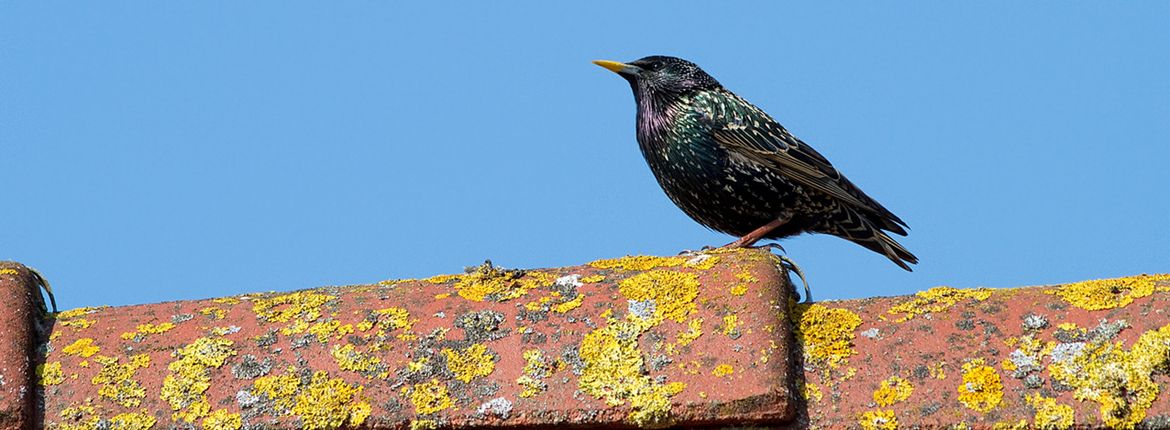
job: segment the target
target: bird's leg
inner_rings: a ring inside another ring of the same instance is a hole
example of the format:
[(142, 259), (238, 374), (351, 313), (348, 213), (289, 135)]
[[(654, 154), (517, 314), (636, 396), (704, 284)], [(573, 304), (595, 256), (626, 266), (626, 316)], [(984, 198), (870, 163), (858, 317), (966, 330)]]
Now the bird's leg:
[(733, 242), (729, 243), (721, 248), (727, 249), (742, 248), (751, 246), (762, 238), (768, 233), (782, 225), (789, 220), (786, 218), (778, 218), (756, 229)]

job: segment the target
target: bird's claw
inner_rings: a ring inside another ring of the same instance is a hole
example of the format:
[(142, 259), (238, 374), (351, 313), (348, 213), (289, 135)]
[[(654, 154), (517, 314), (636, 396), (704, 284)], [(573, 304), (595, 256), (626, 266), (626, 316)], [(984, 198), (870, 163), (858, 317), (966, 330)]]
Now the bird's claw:
[(767, 243), (769, 244), (762, 245), (758, 248), (777, 249), (782, 253), (786, 254), (787, 253), (785, 249), (780, 244), (776, 243)]
[(37, 302), (42, 312), (47, 315), (51, 313), (54, 314), (58, 313), (57, 305), (55, 301), (55, 296), (48, 282), (40, 272), (30, 267), (29, 270), (35, 279), (35, 281), (48, 298), (51, 305), (51, 312), (44, 302), (43, 298)]
[(687, 256), (694, 255), (703, 254), (709, 251), (715, 250), (720, 248), (713, 247), (709, 245), (705, 245), (698, 250), (693, 250), (685, 249), (678, 253), (678, 255), (689, 255)]
[(786, 276), (790, 272), (795, 272), (801, 280), (804, 288), (804, 295), (801, 303), (812, 303), (811, 289), (802, 270), (792, 259), (784, 255), (776, 255), (780, 262), (780, 266), (785, 269)]

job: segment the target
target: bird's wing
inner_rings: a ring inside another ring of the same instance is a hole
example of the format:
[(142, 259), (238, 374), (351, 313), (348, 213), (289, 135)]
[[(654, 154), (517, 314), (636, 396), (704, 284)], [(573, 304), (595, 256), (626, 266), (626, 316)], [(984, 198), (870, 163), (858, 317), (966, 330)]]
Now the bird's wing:
[(760, 164), (772, 167), (799, 184), (824, 193), (862, 212), (874, 215), (879, 226), (896, 234), (905, 235), (905, 223), (879, 203), (865, 194), (834, 168), (826, 158), (790, 133), (764, 112), (736, 96), (703, 112), (704, 120), (711, 126), (716, 142), (733, 152)]

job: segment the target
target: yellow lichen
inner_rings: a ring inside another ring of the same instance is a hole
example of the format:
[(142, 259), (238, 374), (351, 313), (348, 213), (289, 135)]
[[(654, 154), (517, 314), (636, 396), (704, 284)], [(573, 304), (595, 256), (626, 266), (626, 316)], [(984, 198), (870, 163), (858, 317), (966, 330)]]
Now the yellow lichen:
[(768, 363), (770, 359), (770, 352), (768, 348), (764, 348), (760, 350), (760, 354), (756, 361), (757, 364), (762, 365)]
[(300, 379), (296, 374), (296, 367), (289, 367), (284, 374), (264, 376), (256, 379), (253, 384), (256, 392), (264, 394), (273, 401), (277, 410), (286, 412), (292, 408), (295, 403), (295, 395), (300, 387)]
[(307, 332), (310, 326), (310, 323), (303, 321), (297, 320), (299, 321), (295, 321), (281, 329), (280, 333), (287, 336), (297, 334), (301, 334)]
[(216, 303), (232, 305), (240, 303), (241, 301), (240, 299), (233, 297), (224, 297), (212, 299), (212, 302)]
[(463, 298), (474, 301), (482, 301), (489, 298), (498, 301), (504, 301), (520, 297), (528, 293), (532, 289), (551, 285), (557, 277), (553, 274), (537, 271), (524, 272), (515, 270), (508, 270), (495, 267), (489, 262), (477, 267), (468, 273), (461, 275), (443, 275), (430, 278), (426, 281), (434, 283), (446, 283), (455, 280), (454, 289)]
[(564, 302), (558, 304), (552, 307), (552, 310), (558, 313), (566, 313), (581, 306), (583, 302), (584, 295), (578, 294), (574, 299)]
[(20, 273), (20, 272), (14, 269), (8, 268), (3, 268), (5, 269), (0, 269), (0, 275), (15, 275)]
[(946, 375), (945, 368), (947, 364), (944, 360), (939, 362), (932, 362), (927, 365), (930, 377), (940, 380), (946, 380)]
[(678, 383), (662, 384), (641, 372), (644, 361), (643, 356), (638, 349), (638, 337), (657, 323), (629, 315), (625, 320), (607, 319), (607, 325), (594, 330), (587, 334), (580, 344), (579, 355), (586, 364), (578, 381), (579, 388), (584, 392), (604, 401), (611, 406), (617, 406), (629, 401), (632, 410), (627, 418), (634, 424), (640, 426), (669, 424), (671, 405), (670, 398), (685, 388), (685, 384)]
[(45, 386), (56, 385), (64, 382), (64, 374), (62, 370), (62, 365), (60, 361), (56, 361), (36, 365), (35, 373), (41, 386)]
[(376, 325), (386, 330), (391, 331), (401, 329), (405, 331), (409, 331), (417, 320), (410, 319), (409, 313), (406, 309), (399, 307), (390, 307), (392, 308), (379, 309), (372, 312), (377, 320)]
[(1066, 430), (1072, 427), (1074, 423), (1074, 412), (1071, 406), (1057, 403), (1054, 398), (1045, 397), (1039, 394), (1034, 393), (1027, 395), (1026, 399), (1027, 403), (1036, 411), (1034, 418), (1033, 424), (1035, 428), (1043, 430)]
[(681, 382), (671, 382), (657, 387), (653, 390), (639, 392), (630, 397), (631, 412), (628, 416), (629, 421), (638, 427), (652, 427), (666, 425), (670, 423), (671, 398), (686, 389), (686, 384)]
[(879, 387), (873, 394), (873, 399), (878, 406), (885, 407), (906, 400), (913, 393), (913, 386), (909, 381), (897, 376), (893, 376), (883, 381), (882, 381)]
[(695, 301), (699, 292), (699, 284), (696, 274), (688, 273), (656, 270), (638, 274), (619, 282), (619, 289), (623, 296), (630, 300), (644, 301), (649, 300), (655, 302), (654, 321), (660, 321), (664, 318), (683, 323), (688, 316), (697, 309)]
[(958, 388), (958, 400), (965, 406), (973, 410), (985, 413), (997, 407), (1002, 400), (1004, 394), (1001, 378), (994, 368), (986, 365), (983, 359), (979, 358), (964, 364), (963, 369), (962, 382)]
[(281, 323), (291, 321), (295, 318), (301, 321), (308, 322), (314, 321), (321, 317), (321, 307), (337, 297), (312, 291), (299, 291), (292, 293), (280, 295), (269, 298), (257, 298), (253, 300), (253, 312), (262, 319), (269, 322), (277, 322)]
[(368, 356), (357, 351), (353, 345), (349, 344), (341, 346), (336, 346), (332, 349), (331, 354), (341, 370), (352, 371), (367, 374), (367, 376), (378, 370), (381, 359), (375, 356)]
[(601, 275), (591, 275), (580, 278), (580, 282), (585, 283), (597, 283), (602, 281), (606, 278)]
[(236, 413), (231, 413), (224, 409), (217, 409), (206, 417), (203, 421), (203, 426), (204, 430), (239, 430), (242, 426), (242, 419), (240, 414)]
[(419, 372), (424, 370), (430, 368), (429, 363), (429, 357), (421, 357), (417, 360), (408, 362), (407, 367), (408, 371), (413, 372)]
[(717, 377), (721, 377), (733, 374), (734, 370), (733, 366), (726, 364), (719, 364), (713, 369), (712, 374)]
[(1054, 342), (1045, 343), (1032, 334), (1028, 334), (1019, 338), (1010, 338), (1004, 343), (1017, 346), (1016, 350), (1012, 352), (1014, 358), (1002, 361), (1000, 366), (1007, 372), (1015, 372), (1019, 367), (1015, 360), (1022, 360), (1026, 359), (1038, 364), (1043, 356), (1055, 346)]
[(446, 274), (444, 275), (439, 275), (433, 276), (423, 280), (426, 282), (437, 284), (440, 284), (459, 279), (461, 275)]
[(136, 328), (139, 333), (146, 334), (154, 334), (163, 333), (173, 329), (176, 325), (171, 322), (163, 322), (165, 323), (155, 324), (147, 323), (138, 325)]
[(61, 420), (55, 423), (50, 423), (48, 427), (57, 430), (96, 430), (102, 418), (96, 413), (94, 408), (87, 399), (86, 404), (74, 406), (64, 408), (59, 414)]
[(544, 305), (551, 301), (553, 299), (550, 297), (543, 297), (538, 300), (526, 303), (524, 306), (529, 311), (535, 312), (544, 309)]
[(442, 354), (446, 357), (447, 367), (455, 376), (455, 378), (466, 383), (477, 377), (489, 376), (495, 370), (495, 357), (487, 352), (486, 346), (480, 343), (476, 343), (463, 350), (458, 351), (447, 348), (441, 350)]
[(600, 269), (618, 269), (628, 271), (645, 271), (658, 268), (667, 267), (677, 267), (682, 265), (687, 262), (689, 258), (685, 257), (668, 257), (646, 256), (627, 256), (622, 258), (598, 260), (588, 263), (589, 266)]
[(175, 412), (171, 418), (176, 421), (181, 420), (191, 423), (207, 415), (210, 411), (210, 405), (205, 394), (211, 383), (211, 369), (221, 367), (228, 357), (237, 354), (233, 347), (234, 343), (228, 339), (202, 337), (171, 353), (178, 358), (167, 366), (171, 373), (163, 381), (160, 398), (168, 403)]
[(80, 329), (86, 329), (96, 323), (96, 321), (88, 319), (80, 318), (75, 319), (60, 321), (57, 323), (63, 326), (74, 327)]
[(290, 412), (299, 417), (301, 422), (301, 428), (308, 430), (325, 429), (336, 429), (344, 426), (359, 427), (371, 413), (371, 405), (362, 398), (363, 387), (351, 385), (338, 378), (330, 378), (326, 372), (318, 371), (313, 374), (309, 384), (301, 389)]
[(995, 430), (1026, 430), (1029, 428), (1027, 420), (1021, 419), (1015, 422), (997, 422), (993, 424), (992, 429)]
[(110, 429), (123, 430), (147, 430), (153, 427), (156, 422), (156, 418), (145, 411), (140, 412), (123, 413), (113, 416), (110, 420)]
[(90, 357), (99, 352), (100, 352), (100, 347), (94, 345), (94, 339), (90, 338), (81, 338), (62, 349), (65, 354), (74, 355), (86, 358)]
[(804, 399), (808, 401), (817, 402), (821, 401), (823, 397), (823, 394), (818, 384), (807, 382), (802, 379), (801, 381), (802, 387), (801, 392)]
[(84, 307), (60, 312), (55, 316), (57, 320), (76, 318), (77, 317), (95, 312), (95, 311), (104, 307)]
[(522, 375), (516, 379), (516, 383), (522, 387), (522, 391), (520, 392), (519, 396), (523, 398), (531, 398), (544, 391), (548, 387), (542, 381), (527, 375)]
[(986, 288), (964, 289), (958, 289), (950, 287), (936, 287), (916, 293), (914, 298), (906, 302), (890, 308), (887, 312), (892, 315), (897, 314), (906, 314), (896, 321), (901, 322), (907, 321), (919, 315), (942, 312), (948, 309), (961, 301), (968, 300), (984, 301), (991, 296), (992, 291)]
[(362, 395), (363, 387), (349, 384), (339, 378), (330, 378), (327, 372), (321, 371), (314, 372), (308, 383), (304, 384), (297, 375), (295, 367), (289, 367), (284, 374), (264, 376), (255, 380), (253, 384), (255, 391), (263, 394), (273, 401), (277, 413), (286, 413), (299, 417), (303, 429), (334, 429), (345, 426), (358, 427), (364, 422), (371, 412), (371, 405)]
[(1087, 330), (1079, 326), (1076, 323), (1066, 322), (1058, 325), (1054, 334), (1062, 337), (1075, 338), (1084, 338), (1087, 334)]
[(1131, 303), (1134, 299), (1150, 296), (1155, 290), (1155, 283), (1170, 280), (1170, 274), (1159, 274), (1155, 275), (1142, 275), (1130, 277), (1084, 281), (1061, 286), (1047, 293), (1058, 295), (1071, 305), (1087, 310), (1099, 310), (1123, 307)]
[(1158, 384), (1153, 380), (1153, 374), (1170, 369), (1170, 324), (1158, 329), (1147, 331), (1126, 351), (1120, 342), (1098, 341), (1085, 343), (1074, 355), (1053, 362), (1047, 368), (1054, 379), (1074, 388), (1074, 397), (1080, 401), (1090, 400), (1100, 404), (1100, 414), (1107, 427), (1131, 429), (1143, 420), (1160, 391)]
[(308, 326), (306, 330), (308, 333), (316, 335), (319, 342), (326, 342), (331, 339), (336, 340), (354, 332), (354, 328), (352, 324), (341, 324), (341, 322), (336, 320), (327, 321), (314, 323)]
[(898, 427), (897, 419), (893, 410), (876, 410), (872, 411), (867, 411), (862, 414), (858, 422), (862, 429), (867, 430), (894, 430)]
[(723, 335), (732, 335), (737, 332), (737, 329), (739, 324), (737, 315), (731, 314), (723, 317)]
[(833, 369), (849, 362), (848, 358), (856, 353), (853, 348), (854, 332), (861, 323), (861, 318), (854, 312), (844, 309), (832, 309), (819, 304), (808, 305), (800, 304), (793, 307), (792, 317), (796, 320), (796, 336), (802, 347), (806, 362), (816, 365), (826, 365)]
[(678, 333), (677, 346), (687, 346), (695, 340), (702, 336), (703, 333), (701, 328), (704, 321), (703, 318), (693, 318), (687, 322), (688, 328), (689, 329), (685, 332)]
[(163, 333), (172, 329), (177, 325), (171, 322), (165, 322), (160, 324), (150, 324), (152, 323), (141, 324), (136, 327), (136, 331), (132, 332), (126, 332), (121, 334), (121, 338), (127, 340), (133, 339), (139, 335), (143, 335)]
[(758, 279), (748, 271), (747, 271), (736, 274), (736, 278), (741, 281), (730, 289), (731, 294), (738, 296), (744, 295), (748, 289), (748, 284), (753, 283), (757, 283)]
[(419, 420), (411, 420), (409, 428), (411, 430), (433, 430), (438, 428), (438, 423), (434, 420), (423, 419)]
[(206, 307), (199, 309), (199, 313), (210, 316), (214, 319), (223, 319), (226, 315), (226, 311), (220, 308), (216, 307)]
[(131, 356), (128, 363), (119, 363), (119, 358), (99, 356), (93, 359), (104, 366), (91, 380), (93, 384), (99, 386), (97, 392), (100, 397), (108, 398), (125, 407), (136, 407), (140, 405), (142, 400), (146, 396), (146, 392), (139, 382), (133, 379), (138, 369), (149, 367), (150, 357), (144, 353)]
[(451, 293), (440, 293), (442, 294), (438, 294), (434, 295), (434, 298), (437, 300), (449, 298), (451, 295)]
[(522, 375), (516, 381), (523, 389), (519, 397), (529, 398), (534, 396), (547, 389), (547, 385), (541, 380), (550, 374), (552, 370), (546, 361), (542, 351), (535, 349), (524, 351), (523, 356), (525, 360), (525, 364)]
[(451, 407), (453, 403), (449, 396), (447, 387), (435, 378), (428, 382), (414, 385), (410, 395), (410, 399), (415, 408), (416, 413), (420, 415), (427, 415), (436, 413)]

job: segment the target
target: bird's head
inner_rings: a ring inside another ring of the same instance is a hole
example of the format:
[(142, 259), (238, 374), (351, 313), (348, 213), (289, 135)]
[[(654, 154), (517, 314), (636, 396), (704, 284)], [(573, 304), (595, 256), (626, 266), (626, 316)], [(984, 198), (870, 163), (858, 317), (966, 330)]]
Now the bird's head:
[(628, 63), (604, 60), (593, 61), (594, 63), (618, 74), (629, 81), (635, 92), (639, 94), (653, 94), (660, 95), (664, 93), (682, 94), (690, 91), (714, 89), (719, 88), (720, 84), (716, 80), (693, 63), (679, 58), (666, 56), (650, 56)]

